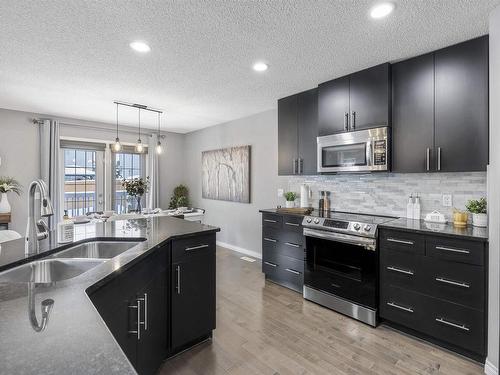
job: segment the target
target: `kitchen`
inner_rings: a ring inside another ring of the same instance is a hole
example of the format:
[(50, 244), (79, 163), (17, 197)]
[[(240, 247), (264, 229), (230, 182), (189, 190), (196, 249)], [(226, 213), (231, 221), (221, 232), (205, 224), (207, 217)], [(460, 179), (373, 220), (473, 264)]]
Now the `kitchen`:
[[(1, 8), (13, 21), (4, 27), (12, 53), (2, 62), (6, 84), (0, 92), (0, 176), (14, 176), (22, 186), (21, 196), (8, 192), (12, 212), (0, 216), (8, 229), (24, 235), (27, 222), (33, 223), (48, 207), (29, 206), (30, 183), (40, 177), (39, 164), (25, 162), (39, 157), (40, 128), (59, 122), (59, 144), (64, 155), (74, 154), (75, 164), (65, 163), (64, 193), (57, 195), (46, 180), (54, 211), (46, 223), (27, 232), (37, 251), (26, 254), (23, 238), (0, 243), (0, 350), (4, 359), (0, 373), (184, 373), (207, 374), (246, 373), (477, 373), (498, 374), (498, 188), (498, 120), (500, 20), (497, 1), (420, 4), (397, 1), (388, 3), (352, 2), (270, 4), (225, 2), (210, 5), (195, 1), (184, 6), (175, 2), (160, 6), (171, 22), (165, 23), (151, 5), (103, 8), (99, 3), (64, 10), (57, 20), (69, 30), (63, 36), (45, 26), (37, 31), (22, 20), (20, 5)], [(130, 82), (128, 86), (98, 58), (88, 57), (89, 68), (82, 66), (86, 48), (77, 43), (82, 31)], [(125, 193), (117, 176), (149, 176), (148, 193), (127, 192), (127, 210), (116, 204)], [(35, 262), (79, 265), (65, 276), (32, 272), (31, 279), (19, 270)], [(76, 189), (99, 209), (80, 206), (61, 221), (66, 197)], [(76, 45), (70, 59), (78, 80), (49, 86), (56, 73), (67, 79), (69, 73), (56, 58)], [(20, 37), (47, 60), (38, 62), (38, 75), (15, 41)], [(89, 95), (76, 84), (91, 69), (101, 82), (90, 80), (100, 95)], [(105, 47), (97, 43), (108, 27), (90, 20), (110, 17), (117, 25)], [(55, 14), (56, 0), (45, 8), (30, 3), (26, 17)], [(151, 42), (144, 52), (126, 48), (131, 37)], [(72, 228), (71, 241), (63, 244), (58, 237), (62, 228)], [(175, 68), (179, 77), (194, 77), (189, 85), (168, 78)], [(201, 28), (195, 32), (182, 21), (186, 16)], [(189, 189), (181, 199), (171, 192), (182, 186)], [(81, 151), (93, 167), (77, 164)], [(149, 20), (155, 31), (147, 30), (137, 13)], [(38, 42), (37, 36), (56, 41), (53, 46)], [(133, 154), (131, 167), (119, 154)], [(221, 164), (231, 171), (227, 178), (219, 173)], [(162, 73), (155, 83), (150, 74), (159, 68)], [(137, 137), (148, 151), (137, 153)], [(39, 96), (36, 86), (52, 88)], [(192, 212), (200, 216), (190, 223), (186, 220)], [(26, 101), (15, 95), (22, 89)], [(122, 28), (126, 19), (132, 32)], [(169, 42), (158, 35), (171, 35)]]

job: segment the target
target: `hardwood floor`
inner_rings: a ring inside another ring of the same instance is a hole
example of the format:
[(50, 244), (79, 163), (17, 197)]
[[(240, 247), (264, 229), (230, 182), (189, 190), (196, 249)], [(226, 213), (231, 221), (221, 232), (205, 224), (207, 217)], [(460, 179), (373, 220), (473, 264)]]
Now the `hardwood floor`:
[(230, 374), (252, 375), (263, 374), (342, 374), (346, 375), (365, 374), (445, 374), (449, 375), (466, 374), (483, 374), (482, 366), (424, 342), (401, 334), (383, 326), (375, 329), (303, 299), (302, 295), (264, 280), (260, 260), (250, 263), (240, 259), (242, 255), (218, 246), (217, 251), (217, 328), (212, 341), (204, 343), (164, 363), (159, 374), (180, 374), (191, 375)]

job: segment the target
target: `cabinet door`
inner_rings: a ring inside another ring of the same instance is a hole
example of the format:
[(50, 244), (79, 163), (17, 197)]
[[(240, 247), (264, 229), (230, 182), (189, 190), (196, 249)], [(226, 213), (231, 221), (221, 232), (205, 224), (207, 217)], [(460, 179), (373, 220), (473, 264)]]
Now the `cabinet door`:
[(299, 94), (298, 95), (298, 111), (297, 115), (298, 129), (298, 143), (299, 173), (309, 175), (317, 174), (317, 161), (318, 111), (318, 96), (317, 89), (312, 89)]
[(328, 135), (347, 131), (348, 126), (349, 104), (349, 76), (346, 76), (318, 85), (318, 111), (319, 121), (318, 130), (319, 136)]
[(278, 100), (278, 175), (292, 175), (297, 173), (297, 168), (298, 158), (297, 154), (298, 142), (297, 115), (298, 98), (296, 94), (295, 95)]
[(444, 172), (459, 171), (485, 171), (488, 160), (488, 37), (486, 36), (440, 50), (435, 53), (435, 146), (437, 150), (437, 169)]
[(167, 277), (166, 270), (159, 274), (143, 289), (139, 293), (137, 297), (141, 302), (141, 336), (138, 343), (137, 358), (137, 369), (139, 374), (143, 375), (156, 373), (162, 362), (166, 358), (167, 350), (167, 339), (168, 335), (167, 328), (167, 315), (166, 310), (167, 306), (165, 285)]
[(427, 54), (392, 65), (392, 137), (393, 141), (392, 172), (423, 172), (434, 170), (432, 159), (434, 140), (434, 54)]
[(171, 320), (172, 346), (174, 350), (180, 348), (190, 342), (210, 333), (215, 327), (215, 250), (211, 254), (194, 257), (184, 261), (173, 264), (172, 275), (172, 316)]
[(355, 73), (350, 76), (350, 130), (358, 130), (382, 126), (390, 126), (390, 65), (386, 63)]

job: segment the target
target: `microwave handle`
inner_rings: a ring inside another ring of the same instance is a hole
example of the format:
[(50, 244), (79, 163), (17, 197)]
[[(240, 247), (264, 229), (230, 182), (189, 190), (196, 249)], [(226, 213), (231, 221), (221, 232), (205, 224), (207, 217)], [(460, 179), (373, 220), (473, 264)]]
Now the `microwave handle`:
[(372, 162), (374, 157), (373, 154), (372, 149), (372, 145), (371, 141), (368, 141), (367, 144), (366, 150), (366, 154), (367, 166), (372, 166), (373, 162)]

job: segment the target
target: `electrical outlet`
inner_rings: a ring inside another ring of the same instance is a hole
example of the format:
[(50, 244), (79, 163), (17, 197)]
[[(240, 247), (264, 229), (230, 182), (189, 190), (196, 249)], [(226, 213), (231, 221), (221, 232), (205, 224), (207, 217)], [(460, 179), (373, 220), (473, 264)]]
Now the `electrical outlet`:
[(452, 195), (450, 194), (443, 194), (442, 197), (442, 205), (445, 207), (452, 207)]
[(284, 189), (279, 189), (277, 190), (278, 196), (279, 198), (283, 197), (284, 193)]

